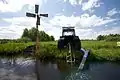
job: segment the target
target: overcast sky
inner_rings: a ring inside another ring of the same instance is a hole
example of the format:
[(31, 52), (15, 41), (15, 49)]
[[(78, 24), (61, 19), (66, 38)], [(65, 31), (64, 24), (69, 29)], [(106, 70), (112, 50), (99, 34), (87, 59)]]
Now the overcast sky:
[(0, 39), (6, 38), (7, 39), (13, 39), (20, 38), (22, 34), (24, 28), (26, 28), (30, 29), (31, 27), (35, 27), (36, 18), (29, 18), (25, 16), (26, 14), (24, 13), (29, 12), (33, 12), (34, 14), (34, 8), (35, 4), (39, 4), (40, 7), (39, 10), (40, 13), (48, 13), (50, 17), (46, 18), (42, 17), (41, 20), (41, 26), (39, 26), (39, 30), (43, 30), (50, 35), (52, 35), (56, 38), (54, 39), (58, 39), (61, 34), (62, 28), (62, 27), (67, 26), (75, 26), (76, 31), (76, 35), (78, 35), (80, 39), (96, 39), (97, 36), (100, 35), (113, 33), (111, 34), (119, 33), (120, 35), (120, 4), (119, 6), (120, 0), (5, 0), (8, 2), (2, 2), (2, 0), (0, 0)]

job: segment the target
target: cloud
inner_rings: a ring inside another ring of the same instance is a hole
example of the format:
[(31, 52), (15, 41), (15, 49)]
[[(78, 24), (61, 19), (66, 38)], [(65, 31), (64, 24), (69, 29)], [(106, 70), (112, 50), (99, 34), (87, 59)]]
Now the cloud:
[(33, 4), (38, 4), (38, 2), (40, 6), (42, 2), (40, 1), (42, 0), (9, 0), (8, 3), (9, 4), (5, 4), (2, 2), (0, 2), (0, 11), (3, 12), (10, 12), (8, 11), (12, 12), (16, 12), (20, 10), (21, 10), (22, 6), (26, 4), (35, 5)]
[[(61, 22), (59, 24), (59, 21), (58, 22), (58, 23), (54, 23), (54, 21), (52, 20), (51, 19), (52, 23), (47, 22), (49, 23), (47, 23), (41, 20), (41, 26), (39, 26), (39, 30), (43, 30), (44, 31), (50, 35), (53, 35), (54, 36), (56, 40), (60, 38), (58, 37), (62, 35), (62, 28), (60, 27), (64, 27), (59, 25), (63, 22), (64, 22), (65, 25), (66, 22), (65, 21), (69, 20), (67, 23), (75, 24), (75, 22), (80, 21), (78, 20), (82, 21), (81, 23), (82, 25), (86, 25), (86, 28), (85, 26), (81, 27), (82, 26), (75, 27), (76, 31), (76, 35), (80, 37), (80, 39), (96, 39), (97, 36), (101, 34), (117, 33), (119, 33), (120, 28), (114, 28), (108, 29), (110, 28), (104, 29), (104, 27), (100, 27), (103, 28), (98, 30), (100, 31), (98, 31), (94, 28), (92, 27), (95, 27), (97, 25), (101, 25), (107, 23), (112, 22), (112, 20), (105, 20), (100, 18), (102, 17), (98, 17), (94, 15), (90, 16), (87, 14), (83, 14), (85, 15), (81, 15), (81, 17), (73, 17), (75, 16), (67, 17), (63, 16), (61, 17), (59, 16), (53, 20), (59, 20), (59, 17), (60, 18)], [(7, 27), (0, 27), (0, 38), (11, 39), (15, 39), (20, 38), (23, 32), (23, 29), (28, 28), (28, 29), (32, 28), (35, 24), (35, 19), (33, 18), (21, 17), (20, 18), (4, 19), (7, 20), (5, 21), (12, 22), (12, 25), (11, 25)], [(94, 25), (95, 26), (91, 26), (89, 29), (90, 24)], [(96, 22), (94, 21), (97, 20)], [(87, 19), (88, 17), (88, 21)], [(63, 21), (61, 20), (63, 20), (65, 20)], [(19, 24), (21, 25), (18, 25)]]
[(120, 13), (120, 11), (116, 11), (118, 10), (115, 8), (113, 8), (113, 9), (107, 12), (107, 16), (112, 16), (118, 13)]
[[(15, 39), (20, 38), (22, 34), (24, 29), (26, 28), (31, 29), (31, 28), (36, 26), (36, 19), (35, 18), (21, 17), (15, 17), (13, 18), (9, 18), (3, 19), (6, 21), (10, 23), (11, 23), (11, 25), (4, 27), (5, 26), (0, 26), (0, 38), (11, 39)], [(43, 30), (43, 27), (41, 26), (39, 26), (39, 30)], [(41, 19), (41, 23), (45, 23), (42, 21)]]
[[(79, 4), (81, 5), (83, 0), (70, 0), (69, 1), (72, 5)], [(65, 0), (64, 0), (65, 2), (69, 0)]]
[[(4, 34), (0, 33), (0, 39), (17, 39), (19, 35), (18, 35), (15, 33), (2, 33)], [(12, 36), (12, 37), (11, 38), (11, 36)]]
[(13, 26), (14, 25), (25, 26), (35, 26), (36, 22), (36, 18), (24, 17), (16, 17), (12, 18), (5, 18), (4, 20), (8, 22), (11, 22)]
[(115, 27), (110, 28), (106, 29), (103, 28), (98, 31), (95, 30), (97, 29), (76, 29), (76, 32), (80, 39), (97, 39), (98, 34), (99, 35), (103, 35), (114, 34), (120, 34), (120, 27), (115, 26)]
[(9, 26), (11, 23), (4, 20), (5, 19), (0, 19), (0, 26)]
[(48, 22), (47, 23), (43, 21), (44, 22), (40, 24), (42, 25), (38, 28), (42, 28), (43, 32), (44, 31), (51, 36), (51, 35), (55, 37), (55, 40), (58, 40), (60, 38), (58, 37), (62, 35), (62, 30), (61, 26), (57, 25), (59, 26), (55, 26), (51, 24)]
[[(0, 39), (17, 39), (21, 37), (24, 29), (26, 28), (31, 29), (33, 27), (31, 26), (21, 26), (15, 25), (11, 25), (7, 27), (0, 27)], [(41, 26), (39, 26), (39, 30), (43, 30), (43, 27)]]
[(20, 17), (25, 17), (26, 16), (26, 12), (34, 12), (35, 9), (33, 8), (36, 6), (31, 6), (30, 4), (27, 4), (23, 5), (21, 9), (19, 11), (13, 12), (9, 11), (3, 12), (0, 11), (0, 18), (7, 18)]
[[(52, 1), (46, 0), (46, 2), (45, 2), (41, 0), (17, 0), (11, 0), (7, 2), (9, 3), (7, 4), (2, 4), (4, 3), (0, 2), (0, 16), (1, 20), (0, 21), (2, 24), (0, 24), (0, 38), (8, 38), (12, 39), (15, 38), (20, 38), (20, 37), (22, 34), (24, 28), (28, 28), (29, 29), (33, 27), (35, 27), (36, 22), (36, 18), (29, 18), (25, 16), (25, 12), (34, 12), (34, 4), (38, 2), (41, 8), (40, 11), (49, 14), (49, 18), (44, 19), (43, 17), (41, 20), (41, 26), (39, 26), (39, 30), (43, 30), (44, 31), (50, 35), (52, 35), (56, 38), (54, 39), (59, 39), (59, 35), (60, 37), (62, 33), (62, 28), (60, 27), (69, 26), (75, 26), (76, 30), (76, 36), (77, 34), (80, 38), (81, 39), (96, 39), (96, 37), (100, 34), (118, 33), (120, 32), (120, 28), (116, 27), (112, 28), (108, 27), (110, 26), (109, 22), (110, 23), (117, 21), (118, 21), (118, 19), (114, 19), (110, 17), (118, 13), (115, 12), (120, 12), (113, 8), (111, 11), (108, 11), (107, 16), (107, 17), (98, 16), (95, 14), (89, 14), (84, 12), (88, 12), (93, 13), (96, 9), (93, 8), (99, 7), (104, 3), (100, 2), (100, 0), (63, 0)], [(5, 25), (1, 25), (5, 23), (6, 23)], [(7, 24), (8, 22), (10, 24)], [(41, 5), (42, 3), (42, 7)], [(114, 24), (113, 26), (115, 26)], [(75, 16), (76, 15), (78, 16)], [(51, 20), (48, 20), (49, 19)], [(101, 29), (98, 29), (99, 28)]]
[[(34, 22), (31, 22), (33, 21), (28, 18), (26, 19), (25, 17), (25, 20), (22, 16), (20, 19), (24, 20), (22, 22), (20, 21), (19, 23), (19, 18), (14, 18), (13, 21), (12, 25), (5, 27), (0, 27), (0, 39), (15, 39), (20, 38), (22, 34), (24, 29), (26, 28), (31, 29), (33, 27), (35, 27), (34, 24), (35, 26)], [(50, 35), (52, 35), (56, 38), (54, 39), (58, 39), (61, 34), (61, 28), (60, 27), (56, 27), (48, 23), (45, 23), (45, 22), (41, 20), (41, 24), (38, 29), (44, 31)], [(8, 21), (12, 22), (12, 18), (11, 20), (9, 19), (5, 19)], [(25, 22), (24, 24), (22, 23)], [(34, 26), (29, 26), (32, 25)], [(14, 23), (15, 22), (17, 23)], [(21, 25), (18, 25), (19, 24)]]
[(88, 0), (88, 2), (86, 2), (82, 3), (82, 9), (83, 11), (88, 10), (95, 7), (100, 7), (100, 5), (104, 3), (100, 2), (98, 1), (100, 0)]
[(93, 30), (91, 29), (75, 29), (76, 31), (75, 30), (77, 37), (78, 35), (80, 39), (88, 39), (88, 38), (90, 39), (94, 38), (90, 36), (91, 34), (89, 33)]
[(8, 2), (8, 0), (0, 0), (0, 2), (1, 2), (5, 4), (9, 3)]
[[(58, 40), (59, 38), (62, 35), (62, 29), (57, 27), (53, 27), (52, 25), (51, 30), (48, 30), (48, 29), (44, 30), (47, 34), (52, 35), (55, 37), (55, 40)], [(46, 31), (47, 30), (47, 31)]]
[(106, 19), (103, 17), (99, 16), (99, 17), (95, 15), (89, 16), (88, 14), (84, 14), (80, 16), (82, 17), (79, 18), (79, 20), (76, 24), (77, 27), (82, 28), (89, 28), (99, 26), (104, 25), (111, 22), (117, 21), (119, 19), (114, 19), (108, 18), (110, 19)]
[(102, 35), (115, 34), (120, 34), (120, 27), (116, 26), (115, 27), (109, 28), (105, 30), (104, 29), (98, 33), (98, 35)]
[(73, 17), (75, 16), (67, 17), (63, 15), (59, 16), (56, 16), (48, 22), (50, 22), (50, 24), (58, 26), (74, 26), (77, 21), (78, 21), (79, 17)]
[(21, 33), (22, 29), (21, 31), (22, 28), (16, 27), (13, 25), (6, 27), (0, 27), (0, 39), (15, 39), (19, 38), (22, 34), (21, 35), (22, 31)]
[(55, 16), (54, 18), (50, 20), (50, 24), (55, 25), (60, 25), (61, 27), (66, 26), (74, 26), (78, 28), (82, 28), (80, 29), (85, 28), (89, 28), (99, 26), (104, 25), (111, 22), (117, 21), (118, 19), (105, 18), (100, 16), (99, 17), (95, 15), (89, 16), (91, 15), (84, 13), (86, 14), (84, 14), (79, 17), (71, 16), (72, 17), (67, 17), (63, 15), (59, 16)]
[[(25, 28), (25, 27), (29, 29), (33, 27), (36, 27), (36, 18), (26, 17), (16, 17), (12, 18), (8, 19), (10, 18), (3, 19), (6, 20), (4, 21), (11, 22), (12, 25), (21, 27), (22, 29), (22, 27)], [(43, 24), (45, 24), (45, 22), (41, 19), (40, 23)], [(39, 30), (43, 30), (42, 24), (39, 29)]]

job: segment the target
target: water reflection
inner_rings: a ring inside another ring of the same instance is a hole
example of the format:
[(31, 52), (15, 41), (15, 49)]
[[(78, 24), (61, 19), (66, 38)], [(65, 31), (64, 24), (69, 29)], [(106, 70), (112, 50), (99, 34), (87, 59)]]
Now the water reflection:
[(54, 63), (49, 62), (47, 63), (42, 62), (41, 64), (40, 60), (37, 60), (37, 63), (36, 63), (38, 67), (37, 68), (38, 73), (37, 71), (37, 73), (40, 78), (40, 80), (75, 80), (79, 79), (84, 80), (89, 80), (88, 76), (84, 73), (81, 71), (76, 68), (78, 68), (80, 63), (74, 64), (70, 64), (65, 62), (67, 61), (58, 61)]
[(84, 68), (83, 70), (79, 70), (78, 68), (80, 63), (70, 64), (69, 64), (64, 61), (58, 61), (52, 62), (48, 61), (46, 62), (42, 62), (39, 60), (35, 60), (28, 58), (22, 58), (12, 59), (2, 58), (4, 59), (0, 59), (0, 80), (38, 80), (36, 79), (43, 80), (120, 80), (120, 65), (116, 63), (107, 62), (103, 63), (86, 63)]
[[(41, 63), (41, 65), (38, 66), (40, 66), (39, 69), (41, 77), (40, 76), (41, 80), (120, 80), (120, 65), (117, 63), (108, 62), (102, 63), (86, 63), (84, 68), (83, 70), (79, 70), (78, 67), (79, 67), (77, 63), (77, 66), (76, 64), (71, 66), (71, 64), (66, 64), (68, 63), (60, 62), (62, 63), (57, 63), (56, 67), (53, 67), (49, 68), (48, 65), (52, 65), (52, 63), (47, 63), (49, 64), (44, 67)], [(56, 68), (57, 66), (57, 70)], [(43, 67), (45, 68), (42, 68)], [(56, 75), (53, 75), (54, 74)]]
[(94, 63), (90, 64), (90, 69), (87, 71), (86, 72), (90, 75), (92, 80), (120, 80), (120, 65), (117, 63), (106, 62), (104, 63)]
[(40, 62), (40, 60), (37, 60), (37, 64), (36, 62), (37, 66), (37, 72), (38, 70), (37, 74), (39, 75), (36, 75), (40, 77), (40, 80), (61, 80), (60, 72), (57, 66), (58, 65), (53, 63), (53, 64), (50, 62), (49, 62), (46, 64)]
[(0, 80), (18, 80), (16, 79), (23, 80), (36, 80), (36, 74), (34, 72), (34, 61), (29, 59), (20, 58), (16, 59), (11, 59), (3, 58), (5, 59), (0, 59)]

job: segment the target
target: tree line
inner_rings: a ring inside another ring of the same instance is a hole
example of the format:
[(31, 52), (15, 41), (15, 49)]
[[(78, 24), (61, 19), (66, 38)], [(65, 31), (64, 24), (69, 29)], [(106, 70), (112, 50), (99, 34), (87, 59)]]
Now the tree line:
[[(35, 42), (36, 40), (36, 28), (32, 27), (34, 28), (29, 29), (29, 31), (26, 27), (24, 30), (21, 37), (18, 39), (0, 39), (0, 44), (2, 44), (10, 42), (20, 43), (23, 42)], [(53, 41), (56, 39), (52, 36), (49, 36), (48, 34), (43, 31), (38, 31), (38, 35), (39, 41)]]
[(97, 37), (97, 41), (98, 40), (101, 41), (99, 40), (111, 41), (120, 41), (120, 34), (111, 34), (107, 35), (100, 35)]
[[(34, 28), (29, 29), (29, 30), (26, 28), (25, 28), (21, 37), (23, 40), (23, 38), (27, 38), (27, 39), (32, 41), (36, 41), (36, 33), (37, 29), (33, 27)], [(49, 36), (48, 34), (43, 31), (38, 31), (38, 37), (40, 41), (54, 41), (55, 39), (53, 36)]]

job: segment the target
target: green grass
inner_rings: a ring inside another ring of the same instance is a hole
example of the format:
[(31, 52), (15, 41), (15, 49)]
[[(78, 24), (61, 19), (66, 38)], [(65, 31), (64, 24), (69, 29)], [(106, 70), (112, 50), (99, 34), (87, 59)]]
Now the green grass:
[[(50, 58), (60, 58), (65, 59), (66, 58), (66, 54), (68, 54), (68, 51), (66, 50), (61, 51), (57, 49), (57, 42), (41, 42), (40, 47), (39, 54), (36, 56), (39, 56), (41, 58), (47, 58), (45, 57)], [(80, 57), (81, 55), (82, 54), (77, 54), (76, 52), (76, 56)]]
[[(93, 60), (106, 61), (120, 61), (120, 47), (117, 46), (117, 42), (113, 42), (99, 41), (81, 41), (82, 48), (89, 49), (91, 50), (91, 56), (90, 54), (89, 60), (95, 61)], [(66, 53), (65, 52), (61, 53), (58, 51), (56, 47), (57, 43), (58, 42), (42, 42), (44, 43), (41, 43), (45, 45), (44, 49), (48, 49), (44, 51), (46, 51), (45, 54), (46, 52), (46, 56), (48, 52), (53, 55), (60, 57), (65, 57)], [(82, 55), (77, 55), (75, 56), (79, 57)]]
[(91, 49), (92, 52), (91, 53), (92, 56), (91, 57), (92, 59), (93, 55), (95, 59), (93, 60), (101, 60), (106, 61), (104, 60), (111, 61), (119, 61), (120, 59), (120, 47), (117, 46), (117, 42), (113, 42), (99, 41), (83, 41), (82, 44), (83, 47), (87, 49)]
[[(97, 60), (102, 61), (120, 61), (120, 48), (118, 45), (117, 47), (117, 42), (113, 42), (97, 41), (81, 41), (82, 45), (82, 48), (89, 49), (91, 50), (91, 53), (89, 57), (89, 60), (96, 61), (96, 60), (99, 61)], [(67, 52), (66, 50), (62, 51), (59, 51), (57, 48), (57, 42), (41, 42), (40, 45), (40, 49), (38, 55), (37, 53), (37, 57), (42, 58), (40, 59), (51, 58), (51, 59), (58, 58), (63, 58), (63, 60), (66, 56)], [(4, 44), (0, 44), (0, 54), (11, 54), (9, 53), (17, 54), (21, 54), (23, 50), (27, 47), (31, 45), (33, 45), (33, 43), (8, 43)], [(76, 57), (80, 58), (81, 56), (81, 54), (77, 53), (75, 53)]]
[(22, 53), (24, 49), (33, 44), (34, 43), (6, 43), (4, 44), (0, 44), (0, 55), (14, 54), (18, 54)]
[(90, 48), (94, 49), (98, 49), (105, 48), (105, 49), (110, 48), (115, 48), (113, 49), (118, 48), (117, 46), (117, 42), (110, 42), (106, 41), (108, 42), (104, 41), (82, 41), (82, 47), (89, 49)]

